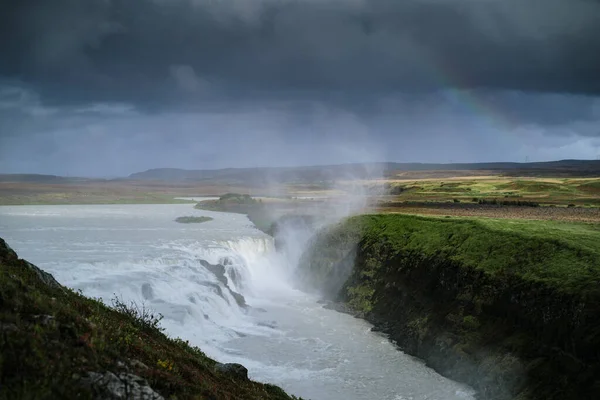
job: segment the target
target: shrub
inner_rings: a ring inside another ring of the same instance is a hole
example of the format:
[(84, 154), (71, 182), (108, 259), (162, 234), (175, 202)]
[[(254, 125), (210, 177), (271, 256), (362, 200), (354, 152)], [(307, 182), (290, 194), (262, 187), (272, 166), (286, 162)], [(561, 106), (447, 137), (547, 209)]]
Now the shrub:
[(140, 329), (150, 331), (156, 331), (161, 332), (165, 330), (159, 325), (164, 316), (147, 307), (143, 301), (140, 306), (134, 301), (132, 301), (128, 304), (124, 302), (122, 298), (116, 296), (112, 300), (112, 307), (117, 311), (131, 318), (134, 324)]
[(172, 361), (166, 360), (161, 360), (160, 358), (157, 362), (157, 366), (163, 369), (168, 371), (172, 371), (174, 365)]
[(479, 328), (480, 324), (478, 320), (475, 316), (469, 315), (468, 315), (463, 318), (463, 327), (466, 329), (471, 330), (475, 330)]
[(478, 204), (485, 205), (495, 205), (506, 206), (529, 207), (538, 207), (541, 205), (537, 202), (522, 200), (501, 200), (495, 199), (489, 200), (483, 199), (479, 199)]
[(246, 204), (254, 204), (258, 202), (248, 194), (228, 193), (224, 195), (223, 195), (219, 198), (219, 202), (223, 203)]

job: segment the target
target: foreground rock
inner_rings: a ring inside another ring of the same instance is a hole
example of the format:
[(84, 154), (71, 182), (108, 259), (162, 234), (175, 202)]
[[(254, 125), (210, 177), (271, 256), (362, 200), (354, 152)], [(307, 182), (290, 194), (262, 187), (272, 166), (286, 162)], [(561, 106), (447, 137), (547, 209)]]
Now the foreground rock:
[(81, 380), (82, 385), (90, 389), (93, 395), (96, 400), (164, 400), (164, 397), (154, 391), (148, 384), (146, 380), (135, 375), (121, 372), (118, 376), (110, 372), (103, 373), (89, 372), (86, 377)]
[[(229, 287), (228, 283), (228, 279), (225, 275), (226, 270), (224, 265), (218, 264), (214, 265), (209, 263), (205, 260), (200, 260), (201, 265), (202, 265), (216, 276), (217, 280), (223, 284), (227, 289), (236, 302), (238, 306), (242, 308), (246, 308), (247, 306), (244, 296), (236, 292)], [(213, 286), (220, 297), (226, 299), (223, 294), (221, 288), (217, 285), (209, 282), (205, 282), (204, 284)]]
[(6, 264), (20, 262), (24, 266), (34, 273), (43, 283), (51, 287), (56, 288), (61, 288), (62, 290), (62, 285), (59, 284), (52, 275), (42, 270), (36, 266), (24, 260), (19, 260), (17, 255), (4, 240), (0, 238), (0, 262)]
[(215, 370), (221, 373), (226, 374), (237, 379), (248, 380), (248, 370), (243, 365), (235, 363), (229, 363), (225, 364), (217, 363), (215, 365)]

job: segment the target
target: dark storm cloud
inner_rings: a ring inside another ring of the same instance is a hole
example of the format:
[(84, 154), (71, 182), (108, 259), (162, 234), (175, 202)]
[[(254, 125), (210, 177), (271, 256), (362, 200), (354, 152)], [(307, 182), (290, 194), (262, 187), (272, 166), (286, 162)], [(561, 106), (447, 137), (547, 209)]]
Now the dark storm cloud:
[(207, 168), (298, 165), (374, 161), (460, 162), (545, 160), (563, 158), (596, 158), (600, 153), (600, 2), (591, 0), (0, 0), (0, 172), (38, 172), (90, 176), (123, 175), (154, 167)]
[(123, 101), (155, 105), (191, 99), (269, 96), (282, 96), (302, 90), (306, 97), (323, 96), (323, 92), (338, 90), (368, 94), (433, 89), (451, 86), (466, 88), (478, 87), (532, 91), (600, 93), (600, 3), (592, 0), (258, 0), (8, 0), (0, 10), (0, 74), (37, 85), (47, 100)]

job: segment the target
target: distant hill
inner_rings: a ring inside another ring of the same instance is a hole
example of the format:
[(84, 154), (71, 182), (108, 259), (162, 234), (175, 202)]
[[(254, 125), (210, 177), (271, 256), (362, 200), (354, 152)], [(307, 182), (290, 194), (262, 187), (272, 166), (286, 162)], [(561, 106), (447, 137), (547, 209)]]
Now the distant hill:
[(591, 170), (596, 171), (600, 171), (600, 161), (596, 160), (561, 160), (559, 161), (522, 163), (510, 162), (471, 163), (439, 164), (405, 163), (388, 163), (389, 167), (394, 170), (412, 171), (427, 170), (494, 170), (499, 171), (536, 169), (543, 170), (562, 170), (567, 169), (581, 171)]
[[(234, 168), (211, 170), (189, 170), (169, 168), (153, 169), (129, 175), (128, 179), (139, 180), (207, 182), (215, 182), (231, 184), (264, 184), (285, 182), (294, 183), (306, 183), (325, 182), (342, 179), (364, 179), (380, 177), (392, 177), (403, 172), (403, 178), (411, 179), (423, 176), (422, 172), (430, 170), (430, 175), (451, 176), (455, 175), (460, 176), (465, 175), (465, 171), (488, 171), (495, 174), (526, 176), (600, 176), (600, 161), (592, 160), (563, 160), (559, 161), (526, 163), (495, 162), (489, 163), (467, 163), (445, 164), (421, 163), (377, 163), (333, 165), (301, 167)], [(406, 174), (406, 172), (415, 172), (415, 174)]]
[(55, 185), (84, 184), (90, 183), (109, 182), (107, 179), (79, 177), (67, 177), (54, 175), (36, 174), (0, 174), (0, 183), (23, 183)]
[(267, 185), (273, 183), (287, 182), (294, 183), (307, 183), (326, 182), (341, 179), (363, 179), (379, 177), (386, 168), (387, 163), (373, 163), (371, 164), (356, 164), (300, 167), (276, 167), (254, 168), (233, 168), (213, 170), (188, 170), (167, 168), (161, 169), (154, 169), (130, 175), (128, 179), (135, 180), (213, 182), (233, 184)]
[(208, 170), (190, 170), (171, 168), (152, 169), (132, 174), (127, 177), (107, 180), (94, 178), (68, 177), (40, 174), (0, 174), (0, 183), (11, 182), (45, 184), (63, 184), (89, 182), (107, 182), (150, 181), (180, 183), (188, 182), (193, 183), (220, 184), (250, 186), (267, 186), (276, 183), (315, 184), (323, 188), (335, 181), (348, 179), (366, 179), (384, 177), (388, 178), (395, 177), (404, 179), (443, 178), (458, 176), (495, 174), (511, 176), (565, 177), (574, 176), (600, 176), (600, 160), (562, 160), (560, 161), (524, 163), (503, 162), (438, 164), (430, 163), (379, 163), (351, 164), (293, 167), (232, 168)]
[(69, 182), (86, 180), (88, 179), (82, 178), (71, 178), (58, 176), (54, 175), (32, 174), (0, 174), (0, 182), (10, 182), (51, 183), (69, 183)]

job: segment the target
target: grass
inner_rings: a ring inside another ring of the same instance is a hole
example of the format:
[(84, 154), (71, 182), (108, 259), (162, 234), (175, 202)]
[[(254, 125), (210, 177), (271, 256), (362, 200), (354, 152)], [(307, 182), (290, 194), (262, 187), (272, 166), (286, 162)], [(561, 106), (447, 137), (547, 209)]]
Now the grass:
[(487, 274), (499, 276), (514, 275), (529, 281), (542, 282), (564, 292), (584, 294), (600, 292), (600, 225), (595, 224), (497, 219), (439, 218), (402, 215), (369, 215), (351, 218), (348, 222), (348, 231), (361, 229), (364, 246), (386, 246), (407, 252), (415, 251), (430, 256), (444, 256), (465, 266), (480, 270)]
[(178, 217), (175, 221), (179, 223), (183, 223), (187, 224), (192, 223), (202, 223), (210, 221), (214, 220), (213, 219), (212, 217), (202, 216), (183, 216), (182, 217)]
[(586, 205), (600, 206), (600, 179), (596, 178), (529, 178), (491, 176), (474, 179), (469, 177), (444, 179), (430, 179), (406, 181), (389, 181), (387, 185), (388, 191), (397, 194), (397, 198), (408, 201), (450, 201), (455, 198), (466, 203), (474, 198), (483, 199), (498, 199), (535, 201), (546, 204), (565, 205), (572, 203), (582, 206)]
[(0, 238), (0, 365), (1, 399), (43, 399), (47, 398), (74, 399), (91, 399), (94, 395), (79, 382), (88, 372), (130, 372), (145, 379), (154, 390), (169, 399), (294, 399), (275, 386), (232, 377), (215, 371), (215, 361), (207, 357), (199, 348), (179, 339), (166, 336), (160, 326), (161, 316), (142, 306), (127, 304), (116, 298), (111, 308), (98, 299), (91, 299), (67, 288), (51, 286), (43, 282), (29, 264), (19, 259)]
[(380, 198), (377, 204), (377, 211), (384, 213), (398, 213), (418, 215), (440, 215), (510, 219), (555, 220), (578, 222), (600, 222), (600, 178), (528, 178), (492, 176), (441, 179), (428, 179), (408, 181), (389, 181), (386, 185), (388, 195)]
[(195, 209), (245, 214), (256, 227), (258, 229), (266, 233), (270, 234), (272, 226), (276, 218), (273, 210), (277, 207), (272, 204), (269, 207), (261, 201), (253, 198), (248, 195), (244, 195), (233, 193), (229, 193), (222, 196), (217, 200), (208, 200), (197, 203)]
[(250, 210), (258, 208), (262, 208), (262, 203), (248, 195), (245, 195), (233, 193), (228, 193), (215, 200), (208, 200), (202, 201), (196, 204), (195, 208), (198, 209), (227, 212), (242, 213), (246, 213)]

